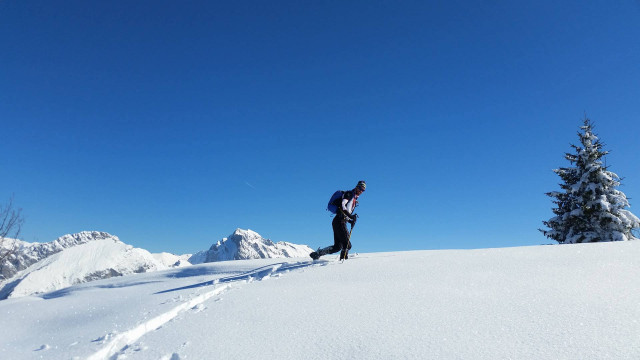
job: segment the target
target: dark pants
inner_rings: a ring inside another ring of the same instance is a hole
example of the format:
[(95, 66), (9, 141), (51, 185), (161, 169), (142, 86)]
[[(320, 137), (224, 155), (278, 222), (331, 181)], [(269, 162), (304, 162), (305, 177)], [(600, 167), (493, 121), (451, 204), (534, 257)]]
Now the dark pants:
[(342, 250), (351, 249), (351, 245), (349, 241), (349, 233), (347, 229), (347, 220), (342, 216), (338, 215), (333, 218), (332, 225), (334, 236), (334, 245), (318, 250), (319, 255), (332, 254), (338, 252)]

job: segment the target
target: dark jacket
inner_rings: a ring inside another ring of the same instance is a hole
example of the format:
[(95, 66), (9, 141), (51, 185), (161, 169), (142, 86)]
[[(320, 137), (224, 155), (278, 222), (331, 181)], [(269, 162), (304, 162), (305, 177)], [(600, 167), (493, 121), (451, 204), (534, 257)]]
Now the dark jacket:
[[(345, 191), (342, 197), (335, 200), (333, 204), (337, 207), (336, 217), (340, 219), (341, 221), (345, 222), (353, 220), (353, 215), (343, 208), (342, 204), (344, 200), (351, 201), (355, 196), (354, 192), (350, 190), (351, 191)], [(354, 210), (356, 205), (354, 203)]]

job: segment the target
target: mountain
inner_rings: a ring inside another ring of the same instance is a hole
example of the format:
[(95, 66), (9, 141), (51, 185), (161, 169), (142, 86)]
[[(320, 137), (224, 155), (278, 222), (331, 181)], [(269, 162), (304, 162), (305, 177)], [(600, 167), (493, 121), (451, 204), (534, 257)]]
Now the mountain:
[(45, 243), (31, 243), (14, 239), (6, 239), (2, 245), (6, 248), (15, 248), (15, 252), (8, 257), (0, 266), (2, 279), (9, 279), (18, 272), (25, 269), (43, 259), (64, 250), (77, 245), (87, 243), (91, 241), (108, 239), (119, 240), (117, 237), (105, 232), (91, 231), (85, 231), (78, 233), (65, 235), (53, 241)]
[(264, 238), (257, 233), (251, 230), (236, 229), (228, 238), (224, 238), (211, 246), (209, 250), (198, 252), (189, 258), (190, 264), (196, 264), (220, 261), (272, 258), (282, 258), (307, 257), (313, 250), (306, 245), (301, 245), (284, 242), (273, 243), (275, 242)]
[(51, 243), (23, 245), (20, 252), (16, 254), (16, 258), (25, 261), (18, 264), (20, 267), (41, 257), (45, 257), (20, 271), (0, 284), (0, 299), (37, 294), (60, 289), (76, 284), (123, 275), (158, 270), (167, 268), (146, 250), (133, 247), (122, 242), (116, 237), (106, 233), (90, 232), (64, 236)]
[(12, 239), (5, 242), (4, 246), (17, 248), (14, 252), (1, 267), (6, 280), (0, 282), (0, 299), (38, 294), (63, 288), (76, 284), (112, 277), (178, 267), (182, 267), (200, 263), (228, 260), (305, 257), (312, 251), (308, 246), (283, 242), (275, 243), (250, 230), (237, 229), (232, 235), (219, 241), (206, 251), (202, 251), (194, 255), (176, 255), (168, 253), (152, 254), (143, 249), (134, 248), (120, 241), (118, 237), (102, 232), (93, 231), (66, 235), (48, 243), (30, 243)]

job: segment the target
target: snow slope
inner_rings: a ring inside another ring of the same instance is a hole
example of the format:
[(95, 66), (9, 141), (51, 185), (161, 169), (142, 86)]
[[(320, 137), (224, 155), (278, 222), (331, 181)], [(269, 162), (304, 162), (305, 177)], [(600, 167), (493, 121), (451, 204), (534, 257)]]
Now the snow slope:
[(0, 299), (36, 294), (60, 289), (75, 284), (113, 277), (167, 268), (155, 259), (149, 252), (143, 249), (136, 248), (121, 242), (115, 237), (110, 237), (99, 240), (94, 240), (71, 247), (47, 257), (15, 275), (0, 286)]
[(157, 261), (167, 268), (174, 267), (180, 267), (192, 265), (188, 260), (192, 255), (191, 254), (179, 255), (172, 254), (172, 253), (163, 252), (161, 253), (153, 253), (152, 255), (156, 261)]
[(2, 276), (6, 279), (10, 278), (20, 271), (25, 269), (43, 259), (64, 250), (74, 246), (92, 241), (110, 239), (119, 241), (118, 237), (109, 234), (105, 232), (91, 231), (85, 231), (78, 233), (65, 235), (53, 241), (45, 243), (31, 243), (14, 239), (6, 239), (2, 246), (9, 249), (15, 249), (15, 252), (6, 259), (0, 268), (2, 269)]
[(472, 250), (424, 251), (360, 254), (340, 264), (332, 254), (314, 262), (304, 259), (270, 259), (218, 262), (109, 279), (82, 284), (45, 294), (0, 301), (0, 357), (5, 359), (273, 359), (640, 359), (640, 242), (608, 243)]
[(209, 250), (198, 252), (189, 258), (189, 262), (193, 264), (205, 263), (218, 261), (256, 259), (267, 258), (281, 258), (304, 257), (308, 256), (313, 250), (306, 245), (301, 245), (284, 242), (273, 243), (275, 242), (264, 238), (257, 233), (251, 230), (236, 229), (234, 233), (227, 238), (224, 238), (211, 246)]

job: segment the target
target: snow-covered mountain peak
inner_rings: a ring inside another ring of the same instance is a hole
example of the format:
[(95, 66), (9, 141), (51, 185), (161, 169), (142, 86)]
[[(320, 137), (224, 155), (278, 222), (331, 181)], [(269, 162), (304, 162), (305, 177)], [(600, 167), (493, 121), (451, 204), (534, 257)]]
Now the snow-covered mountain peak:
[(84, 231), (77, 233), (64, 235), (50, 242), (44, 243), (35, 242), (31, 243), (19, 240), (11, 239), (6, 239), (2, 245), (15, 250), (4, 262), (1, 267), (2, 271), (2, 279), (6, 279), (10, 278), (20, 271), (25, 269), (41, 260), (66, 249), (93, 241), (100, 240), (112, 240), (115, 242), (120, 242), (118, 237), (105, 232), (93, 231)]
[(52, 243), (63, 248), (67, 248), (76, 245), (89, 242), (90, 241), (111, 239), (114, 241), (121, 241), (118, 237), (110, 234), (106, 232), (92, 231), (83, 231), (78, 233), (65, 235), (53, 241)]
[(159, 270), (168, 268), (147, 251), (121, 242), (118, 238), (107, 233), (93, 232), (85, 232), (71, 235), (66, 235), (54, 241), (44, 244), (31, 244), (23, 249), (31, 250), (40, 255), (48, 255), (13, 275), (12, 277), (0, 283), (0, 299), (36, 294), (59, 289), (80, 283), (117, 276)]
[(225, 238), (217, 243), (216, 245), (220, 244), (224, 241), (232, 241), (237, 244), (246, 243), (262, 243), (270, 245), (274, 245), (273, 241), (264, 238), (256, 232), (249, 229), (245, 230), (239, 228), (234, 231), (234, 233), (227, 238)]
[(193, 264), (219, 261), (270, 258), (306, 257), (313, 250), (306, 245), (301, 245), (284, 242), (280, 242), (276, 243), (269, 239), (264, 238), (256, 232), (251, 230), (244, 230), (238, 228), (228, 237), (220, 240), (211, 246), (209, 250), (196, 253), (188, 261)]

